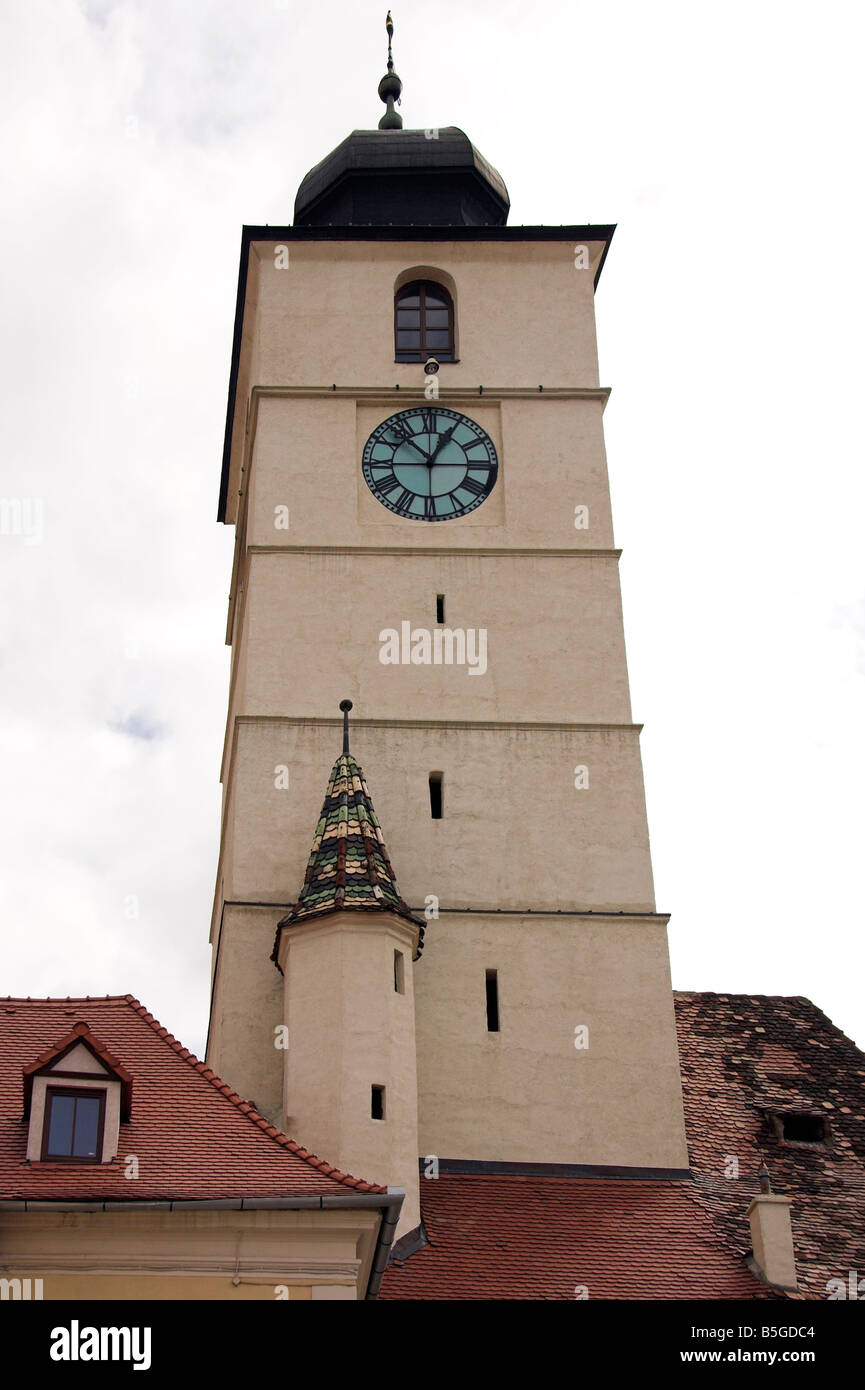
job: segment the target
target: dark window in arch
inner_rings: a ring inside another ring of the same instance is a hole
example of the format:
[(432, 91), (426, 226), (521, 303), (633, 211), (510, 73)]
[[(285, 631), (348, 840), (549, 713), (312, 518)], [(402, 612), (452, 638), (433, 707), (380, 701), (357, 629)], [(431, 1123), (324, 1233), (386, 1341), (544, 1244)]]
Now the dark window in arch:
[(454, 339), (454, 309), (452, 297), (442, 285), (429, 281), (414, 281), (403, 286), (395, 295), (395, 360), (403, 362), (424, 362), (431, 356), (442, 362), (455, 360)]

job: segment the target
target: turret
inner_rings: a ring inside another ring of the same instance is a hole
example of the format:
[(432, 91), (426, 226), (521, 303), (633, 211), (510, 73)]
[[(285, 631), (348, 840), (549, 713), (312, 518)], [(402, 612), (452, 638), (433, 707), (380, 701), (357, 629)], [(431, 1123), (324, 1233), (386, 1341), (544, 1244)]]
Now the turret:
[(342, 1169), (407, 1190), (398, 1235), (402, 1236), (419, 1225), (416, 1048), (412, 965), (422, 948), (423, 926), (400, 897), (382, 833), (361, 767), (349, 752), (348, 719), (351, 701), (340, 704), (344, 717), (343, 751), (333, 766), (298, 902), (279, 922), (273, 956), (284, 976), (284, 1018), (288, 1029), (284, 1077), (284, 1130)]

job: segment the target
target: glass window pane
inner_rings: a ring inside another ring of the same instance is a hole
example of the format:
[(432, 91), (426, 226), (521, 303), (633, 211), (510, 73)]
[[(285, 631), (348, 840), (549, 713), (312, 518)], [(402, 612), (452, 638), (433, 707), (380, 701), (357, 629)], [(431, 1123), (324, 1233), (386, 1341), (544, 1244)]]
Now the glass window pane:
[(419, 307), (419, 295), (416, 293), (411, 295), (401, 296), (398, 297), (398, 303), (400, 307)]
[(74, 1114), (75, 1102), (73, 1097), (53, 1096), (49, 1102), (49, 1131), (47, 1153), (60, 1156), (71, 1155), (72, 1151), (73, 1118)]
[(426, 333), (425, 338), (426, 346), (430, 348), (444, 348), (449, 346), (450, 337), (448, 332), (435, 331)]
[(77, 1157), (97, 1157), (100, 1105), (100, 1098), (78, 1097), (76, 1103), (73, 1155)]
[(420, 344), (420, 335), (418, 330), (397, 331), (397, 346), (400, 348), (419, 348)]
[(449, 325), (449, 317), (447, 309), (428, 309), (425, 316), (427, 328), (447, 329)]
[(436, 294), (435, 291), (427, 291), (425, 298), (425, 302), (428, 307), (439, 308), (447, 308), (447, 302), (440, 294)]
[(398, 326), (402, 328), (419, 327), (420, 323), (420, 309), (404, 309), (400, 307), (397, 312), (397, 320)]

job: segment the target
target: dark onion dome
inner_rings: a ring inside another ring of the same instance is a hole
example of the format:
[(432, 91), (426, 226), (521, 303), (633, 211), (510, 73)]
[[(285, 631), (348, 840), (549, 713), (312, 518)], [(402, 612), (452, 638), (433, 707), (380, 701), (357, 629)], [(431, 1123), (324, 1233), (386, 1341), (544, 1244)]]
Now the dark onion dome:
[(295, 226), (412, 226), (500, 226), (506, 223), (510, 204), (505, 182), (458, 127), (431, 130), (356, 130), (305, 176), (296, 195), (294, 219)]

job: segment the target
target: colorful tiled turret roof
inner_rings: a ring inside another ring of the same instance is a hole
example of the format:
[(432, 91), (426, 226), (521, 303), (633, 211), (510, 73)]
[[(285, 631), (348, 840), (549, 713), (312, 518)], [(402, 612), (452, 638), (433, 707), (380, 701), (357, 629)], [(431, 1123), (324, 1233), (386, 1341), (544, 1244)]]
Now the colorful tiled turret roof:
[(394, 912), (419, 927), (418, 955), (422, 948), (423, 925), (400, 896), (382, 832), (361, 767), (350, 753), (343, 752), (333, 766), (299, 899), (294, 907), (279, 923), (274, 956), (275, 960), (281, 928), (339, 910)]

